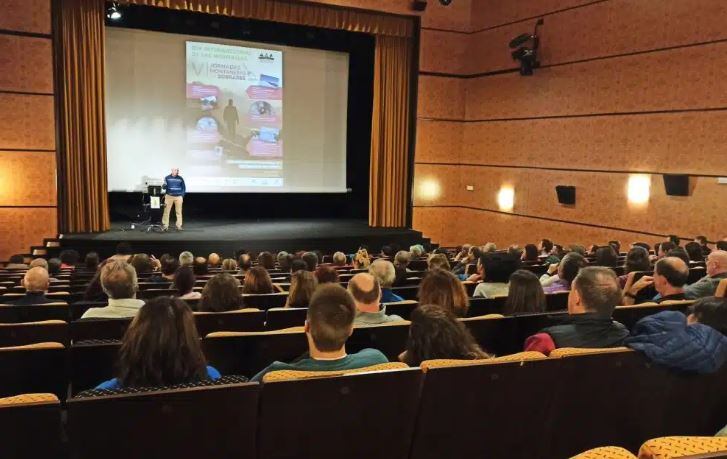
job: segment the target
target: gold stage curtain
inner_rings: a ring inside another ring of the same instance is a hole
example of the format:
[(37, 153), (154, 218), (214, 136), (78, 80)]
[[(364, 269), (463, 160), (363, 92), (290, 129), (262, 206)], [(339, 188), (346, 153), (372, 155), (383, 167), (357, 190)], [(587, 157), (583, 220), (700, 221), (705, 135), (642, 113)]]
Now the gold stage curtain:
[(105, 231), (110, 228), (108, 203), (104, 95), (104, 26), (105, 8), (103, 0), (64, 0), (58, 3), (56, 55), (59, 91), (59, 171), (60, 232), (92, 232)]
[(374, 91), (370, 169), (369, 212), (369, 225), (375, 227), (402, 227), (406, 226), (408, 200), (410, 99), (411, 95), (410, 83), (412, 52), (412, 40), (408, 38), (381, 36), (377, 36), (375, 56)]

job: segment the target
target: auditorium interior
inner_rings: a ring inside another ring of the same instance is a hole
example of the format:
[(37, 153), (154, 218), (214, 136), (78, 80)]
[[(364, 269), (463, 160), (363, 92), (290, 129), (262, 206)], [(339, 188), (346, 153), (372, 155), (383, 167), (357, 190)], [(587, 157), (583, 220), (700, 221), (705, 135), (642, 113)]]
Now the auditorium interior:
[(727, 458), (727, 0), (0, 0), (0, 456), (10, 458), (347, 458), (430, 459), (513, 458)]

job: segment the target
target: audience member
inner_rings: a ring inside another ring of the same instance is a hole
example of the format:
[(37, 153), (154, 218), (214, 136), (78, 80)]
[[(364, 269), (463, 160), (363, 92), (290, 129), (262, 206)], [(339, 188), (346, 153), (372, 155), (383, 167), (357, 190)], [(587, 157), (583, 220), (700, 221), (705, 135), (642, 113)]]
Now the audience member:
[(700, 246), (702, 253), (702, 257), (703, 259), (712, 252), (708, 245), (710, 243), (709, 242), (706, 236), (696, 236), (695, 240)]
[(110, 261), (122, 261), (127, 262), (133, 253), (131, 245), (127, 242), (121, 242), (116, 245), (115, 253), (116, 254), (110, 257)]
[(200, 341), (192, 312), (182, 300), (169, 297), (157, 297), (142, 307), (124, 335), (119, 353), (116, 377), (97, 386), (96, 389), (114, 390), (124, 388), (157, 387), (198, 382), (206, 379), (217, 380), (221, 374), (211, 366), (207, 366), (205, 357), (201, 349)]
[(510, 255), (519, 259), (521, 259), (521, 258), (523, 254), (523, 249), (519, 248), (521, 247), (517, 245), (512, 245), (508, 248), (507, 253)]
[(271, 278), (267, 270), (261, 266), (253, 266), (247, 273), (244, 279), (242, 291), (245, 294), (272, 294), (275, 290)]
[(480, 247), (472, 246), (469, 250), (466, 256), (462, 257), (454, 267), (452, 267), (451, 272), (456, 275), (461, 276), (466, 276), (468, 266), (473, 263), (476, 263), (479, 258), (483, 253)]
[(189, 251), (184, 251), (180, 253), (179, 258), (180, 266), (192, 266), (194, 262), (194, 255)]
[(489, 242), (485, 244), (480, 248), (481, 253), (494, 253), (497, 251), (497, 247), (495, 243)]
[(77, 264), (80, 258), (80, 254), (76, 250), (72, 249), (68, 249), (60, 252), (59, 257), (61, 261), (61, 269), (75, 270)]
[(628, 252), (625, 260), (624, 269), (625, 275), (631, 272), (646, 271), (651, 270), (651, 263), (649, 259), (649, 251), (640, 246), (634, 246)]
[(596, 250), (595, 266), (612, 267), (618, 266), (618, 254), (610, 244), (606, 246), (600, 247)]
[(623, 304), (630, 305), (635, 303), (639, 292), (648, 286), (653, 285), (659, 295), (651, 301), (658, 303), (666, 301), (683, 300), (685, 299), (684, 285), (686, 284), (689, 276), (689, 270), (688, 266), (682, 259), (675, 257), (666, 257), (657, 261), (654, 269), (653, 276), (643, 276), (638, 281), (634, 282), (635, 273), (630, 273), (623, 291), (624, 297)]
[(204, 257), (195, 257), (192, 265), (193, 271), (195, 275), (200, 276), (207, 275), (209, 272), (209, 267), (207, 261)]
[(176, 271), (180, 268), (180, 264), (178, 259), (170, 255), (166, 254), (166, 256), (164, 255), (160, 258), (161, 266), (161, 280), (166, 281), (174, 281)]
[(31, 268), (39, 267), (45, 269), (47, 272), (48, 268), (48, 261), (42, 258), (36, 258), (31, 261), (28, 265), (28, 269), (33, 269)]
[(681, 371), (704, 374), (717, 372), (727, 360), (727, 307), (727, 298), (706, 297), (695, 302), (688, 317), (677, 311), (664, 311), (644, 317), (635, 324), (631, 337), (626, 339), (626, 345), (643, 353), (656, 364)]
[(683, 260), (687, 266), (690, 264), (690, 258), (688, 254), (684, 248), (680, 247), (676, 247), (676, 248), (670, 250), (666, 255), (666, 257), (674, 257), (679, 258)]
[(153, 265), (150, 258), (147, 254), (139, 253), (140, 254), (135, 254), (130, 258), (129, 263), (136, 271), (137, 277), (142, 276), (146, 277), (152, 273), (154, 269)]
[(382, 246), (381, 255), (382, 257), (391, 258), (395, 253), (395, 252), (392, 247), (392, 246), (387, 244), (387, 245)]
[(568, 310), (569, 318), (561, 324), (545, 328), (527, 339), (525, 345), (525, 351), (538, 351), (548, 355), (553, 349), (563, 347), (596, 348), (620, 347), (629, 334), (628, 329), (620, 323), (612, 320), (611, 316), (616, 305), (621, 304), (622, 296), (615, 273), (610, 269), (603, 267), (589, 267), (582, 269), (574, 281), (568, 300)]
[(409, 264), (411, 260), (411, 254), (406, 251), (401, 250), (396, 253), (394, 260), (395, 276), (395, 280), (393, 284), (396, 287), (406, 285), (408, 277), (408, 272), (411, 272), (408, 268)]
[(543, 288), (536, 275), (532, 272), (528, 270), (519, 269), (512, 274), (509, 279), (509, 290), (503, 311), (504, 315), (516, 315), (534, 313), (541, 313), (546, 311), (546, 298)]
[(100, 258), (98, 252), (88, 252), (84, 259), (84, 265), (82, 269), (85, 272), (95, 273), (98, 269), (100, 262)]
[(300, 259), (295, 259), (291, 262), (290, 269), (291, 274), (301, 270), (303, 270), (307, 271), (308, 266), (304, 260)]
[(421, 258), (424, 254), (425, 252), (423, 246), (419, 244), (415, 244), (417, 245), (412, 245), (409, 250), (411, 257), (415, 260)]
[(648, 253), (651, 249), (650, 245), (646, 243), (642, 242), (635, 242), (632, 244), (632, 248), (635, 247), (639, 247), (644, 248), (647, 252)]
[(656, 250), (656, 254), (658, 259), (666, 257), (669, 251), (672, 250), (677, 247), (676, 245), (669, 241), (665, 241), (667, 242), (662, 242), (658, 244), (658, 250)]
[(243, 308), (243, 300), (240, 291), (240, 284), (238, 280), (228, 273), (220, 273), (209, 279), (203, 289), (198, 305), (198, 310), (205, 312), (220, 312), (237, 310)]
[(235, 259), (231, 258), (227, 258), (222, 261), (222, 270), (226, 272), (237, 272), (238, 268), (237, 262)]
[(477, 266), (478, 273), (483, 282), (476, 286), (473, 296), (489, 298), (508, 296), (508, 284), (510, 276), (520, 267), (520, 260), (507, 254), (495, 253), (485, 253), (479, 258)]
[(360, 248), (355, 255), (353, 260), (353, 264), (354, 268), (359, 269), (367, 269), (371, 262), (371, 259), (366, 248)]
[(692, 241), (685, 244), (684, 248), (691, 262), (704, 262), (704, 256), (702, 247), (697, 241)]
[(422, 305), (412, 311), (410, 328), (405, 351), (399, 356), (399, 360), (411, 366), (419, 366), (423, 361), (437, 359), (453, 359), (470, 360), (491, 358), (479, 346), (464, 324), (458, 320), (452, 312), (435, 305)]
[(472, 244), (463, 244), (457, 251), (457, 253), (454, 258), (454, 261), (458, 262), (462, 259), (468, 256), (470, 251), (472, 247)]
[(314, 274), (302, 268), (291, 275), (291, 282), (287, 301), (285, 307), (292, 308), (307, 308), (314, 293), (319, 284), (319, 282)]
[(310, 272), (314, 272), (318, 264), (319, 260), (318, 256), (313, 252), (305, 252), (301, 258), (306, 264), (307, 268), (306, 269)]
[(108, 303), (107, 307), (90, 308), (82, 315), (82, 319), (93, 318), (124, 318), (135, 317), (139, 310), (144, 304), (143, 300), (136, 299), (136, 294), (138, 290), (137, 274), (133, 266), (123, 261), (112, 261), (105, 264), (100, 271), (100, 283), (104, 292), (108, 297)]
[(356, 309), (353, 299), (349, 293), (339, 285), (327, 284), (320, 287), (311, 299), (306, 318), (305, 331), (308, 342), (309, 351), (307, 355), (292, 363), (275, 362), (253, 377), (252, 381), (261, 381), (266, 373), (277, 370), (336, 371), (360, 368), (388, 362), (387, 358), (380, 351), (372, 349), (366, 349), (354, 354), (347, 354), (345, 345), (348, 338), (352, 333)]
[(384, 259), (377, 259), (369, 266), (369, 274), (375, 277), (381, 289), (381, 303), (387, 303), (403, 301), (403, 298), (393, 293), (392, 289), (396, 276), (395, 266), (389, 261)]
[[(545, 293), (549, 294), (554, 292), (569, 291), (571, 287), (572, 282), (578, 274), (581, 269), (587, 266), (587, 261), (583, 256), (575, 252), (572, 252), (565, 255), (560, 263), (556, 264), (550, 265), (547, 272), (541, 276), (540, 281)], [(557, 271), (557, 274), (552, 274)]]
[(450, 270), (450, 266), (449, 262), (447, 258), (444, 254), (431, 254), (428, 259), (428, 270), (430, 271), (439, 269), (448, 271)]
[(21, 283), (26, 291), (23, 296), (14, 300), (8, 302), (8, 304), (20, 306), (46, 304), (55, 302), (54, 300), (45, 296), (47, 292), (50, 284), (47, 270), (41, 267), (31, 267), (25, 274)]
[(258, 265), (261, 266), (267, 270), (271, 270), (275, 269), (275, 259), (271, 252), (263, 251), (258, 255), (257, 260)]
[(342, 252), (339, 251), (334, 253), (332, 257), (332, 261), (334, 266), (342, 267), (347, 265), (347, 259), (346, 255)]
[(716, 250), (709, 254), (706, 261), (706, 273), (708, 274), (696, 282), (690, 285), (685, 288), (685, 295), (687, 299), (695, 299), (714, 295), (717, 286), (721, 280), (727, 278), (727, 251), (721, 250)]
[(207, 259), (208, 265), (211, 268), (215, 268), (219, 267), (221, 259), (218, 253), (210, 253)]
[(469, 301), (465, 287), (452, 273), (444, 270), (434, 270), (428, 272), (421, 281), (418, 292), (419, 304), (433, 304), (449, 310), (457, 317), (466, 317), (469, 306)]
[(337, 271), (334, 267), (327, 265), (319, 265), (315, 272), (315, 276), (319, 284), (332, 283), (339, 283), (339, 276)]
[[(396, 315), (386, 315), (385, 306), (381, 306), (382, 296), (382, 291), (379, 281), (375, 275), (364, 273), (360, 273), (353, 276), (348, 284), (348, 290), (351, 294), (354, 300), (356, 307), (356, 316), (354, 320), (354, 325), (373, 325), (404, 320)], [(380, 259), (376, 261), (386, 261)]]
[(554, 243), (548, 239), (542, 239), (540, 246), (540, 253), (544, 258), (543, 263), (550, 264), (557, 263), (561, 260), (552, 253), (554, 248)]
[(614, 240), (612, 240), (607, 243), (614, 249), (614, 251), (618, 257), (619, 254), (620, 256), (621, 250), (621, 245), (620, 241)]
[(114, 258), (109, 258), (106, 263), (102, 264), (100, 268), (89, 282), (84, 291), (82, 299), (89, 302), (107, 302), (108, 298), (101, 285), (101, 272), (104, 265), (114, 261)]
[(680, 243), (681, 241), (678, 235), (669, 235), (668, 238), (668, 242), (672, 243), (675, 247), (680, 247)]
[(586, 250), (584, 246), (576, 244), (572, 244), (568, 246), (568, 252), (572, 252), (577, 253), (585, 257), (586, 254)]
[(253, 263), (252, 259), (250, 255), (246, 253), (239, 255), (238, 262), (239, 274), (245, 275), (252, 267)]
[(179, 268), (175, 276), (173, 286), (177, 291), (179, 298), (183, 300), (199, 300), (201, 297), (201, 293), (193, 290), (195, 285), (195, 275), (192, 268), (188, 266), (184, 266)]

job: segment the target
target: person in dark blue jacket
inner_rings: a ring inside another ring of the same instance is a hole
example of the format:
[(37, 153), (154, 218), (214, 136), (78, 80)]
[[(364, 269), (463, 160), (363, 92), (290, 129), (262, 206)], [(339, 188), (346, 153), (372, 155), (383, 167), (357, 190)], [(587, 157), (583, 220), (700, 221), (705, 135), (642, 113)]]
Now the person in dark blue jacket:
[(163, 214), (162, 223), (164, 230), (168, 229), (171, 210), (175, 206), (176, 216), (176, 226), (177, 230), (182, 230), (183, 219), (182, 212), (183, 199), (186, 192), (186, 186), (184, 180), (179, 174), (179, 168), (173, 168), (170, 175), (166, 176), (164, 180), (164, 186), (166, 190), (166, 194), (164, 200), (165, 205)]
[(632, 331), (632, 336), (626, 339), (626, 345), (645, 354), (649, 359), (658, 364), (681, 371), (703, 374), (717, 372), (727, 359), (727, 298), (706, 297), (695, 302), (688, 317), (677, 311), (665, 311), (643, 318), (637, 322)]

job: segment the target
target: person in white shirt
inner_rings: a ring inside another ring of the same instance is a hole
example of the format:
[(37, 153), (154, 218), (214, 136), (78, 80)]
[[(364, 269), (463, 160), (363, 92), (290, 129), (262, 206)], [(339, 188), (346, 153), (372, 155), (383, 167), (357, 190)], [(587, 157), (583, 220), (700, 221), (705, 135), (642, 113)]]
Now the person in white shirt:
[(140, 308), (144, 305), (144, 301), (135, 298), (138, 288), (138, 284), (136, 272), (132, 266), (128, 263), (123, 261), (111, 261), (104, 266), (101, 271), (100, 278), (102, 288), (108, 297), (108, 306), (97, 308), (91, 308), (84, 313), (81, 319), (94, 318), (132, 318), (136, 316)]

